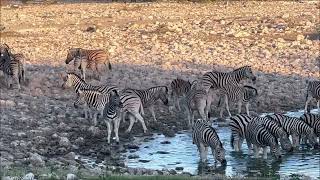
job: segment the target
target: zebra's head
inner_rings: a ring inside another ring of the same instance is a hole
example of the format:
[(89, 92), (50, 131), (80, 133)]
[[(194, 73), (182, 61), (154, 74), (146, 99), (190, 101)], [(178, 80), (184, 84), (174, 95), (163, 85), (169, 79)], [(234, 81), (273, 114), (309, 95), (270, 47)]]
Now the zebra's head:
[(313, 128), (309, 127), (306, 129), (306, 133), (302, 136), (306, 136), (309, 142), (314, 148), (318, 148), (319, 146), (319, 144), (317, 142), (317, 137), (315, 133)]
[(63, 81), (62, 88), (62, 89), (66, 89), (72, 87), (73, 83), (72, 78), (72, 73), (67, 73), (67, 75), (64, 75), (60, 74), (61, 77)]
[(4, 61), (11, 58), (10, 57), (11, 52), (9, 46), (6, 44), (1, 44), (0, 47), (0, 62), (3, 61)]
[(219, 161), (221, 164), (221, 165), (225, 166), (227, 163), (226, 159), (225, 158), (225, 149), (224, 149), (222, 144), (223, 143), (219, 142), (219, 145), (215, 147), (214, 148), (214, 156), (215, 160)]
[(116, 90), (112, 90), (110, 94), (109, 103), (110, 104), (112, 104), (117, 107), (122, 108), (123, 108), (123, 104), (122, 103), (119, 95), (117, 91)]
[(249, 79), (250, 79), (254, 82), (256, 82), (256, 76), (253, 74), (251, 66), (244, 66), (239, 68), (235, 70), (234, 71), (234, 72), (238, 72), (236, 71), (240, 72), (240, 74), (244, 77), (242, 78)]
[(280, 133), (280, 142), (281, 148), (287, 151), (291, 152), (293, 151), (293, 147), (289, 138), (288, 134), (281, 128)]
[(76, 58), (80, 56), (80, 50), (82, 49), (78, 48), (72, 48), (68, 50), (67, 57), (65, 61), (66, 64), (68, 64)]
[(281, 154), (279, 145), (277, 139), (273, 137), (270, 141), (271, 141), (270, 144), (269, 143), (271, 153), (274, 155), (276, 159), (281, 159)]
[(161, 86), (159, 90), (160, 90), (159, 93), (159, 97), (164, 104), (167, 105), (168, 105), (169, 101), (168, 99), (169, 95), (169, 91), (167, 86)]

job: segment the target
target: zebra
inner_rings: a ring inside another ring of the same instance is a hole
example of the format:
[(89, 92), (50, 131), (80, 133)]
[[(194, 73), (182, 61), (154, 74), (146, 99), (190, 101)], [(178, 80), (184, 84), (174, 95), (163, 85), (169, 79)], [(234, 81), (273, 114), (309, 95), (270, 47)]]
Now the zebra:
[(153, 117), (154, 121), (157, 121), (154, 110), (154, 106), (157, 100), (159, 99), (166, 105), (168, 105), (168, 88), (165, 86), (157, 86), (141, 90), (128, 88), (123, 90), (122, 93), (125, 94), (136, 94), (140, 99), (144, 108), (149, 108), (150, 111)]
[(194, 120), (194, 112), (197, 110), (202, 119), (207, 120), (209, 120), (209, 113), (210, 105), (208, 105), (211, 100), (217, 98), (216, 95), (216, 91), (212, 89), (209, 90), (209, 92), (204, 91), (206, 90), (194, 88), (187, 93), (185, 97), (187, 113), (188, 117), (188, 124), (191, 128)]
[(280, 125), (280, 124), (267, 117), (256, 117), (252, 119), (252, 123), (255, 123), (263, 125), (275, 138), (280, 139), (280, 144), (282, 148), (283, 149), (287, 151), (292, 152), (293, 150), (293, 148), (288, 135), (285, 131)]
[(309, 108), (308, 110), (308, 105), (310, 101), (314, 98), (317, 100), (317, 104), (318, 112), (320, 112), (320, 81), (307, 81), (308, 86), (307, 87), (306, 97), (305, 104), (305, 113), (307, 113), (311, 110)]
[(207, 159), (208, 147), (210, 147), (214, 156), (216, 163), (218, 160), (221, 164), (225, 166), (227, 162), (225, 158), (225, 151), (217, 133), (216, 133), (215, 129), (206, 123), (205, 122), (205, 121), (201, 119), (202, 120), (196, 120), (192, 127), (192, 138), (193, 144), (196, 144), (199, 152), (200, 152), (200, 161), (204, 163)]
[(182, 111), (181, 110), (179, 102), (179, 98), (182, 97), (184, 97), (187, 93), (187, 92), (191, 90), (191, 86), (197, 82), (197, 80), (196, 80), (191, 83), (189, 82), (191, 81), (186, 81), (182, 79), (178, 78), (172, 81), (170, 85), (171, 85), (171, 96), (175, 104), (175, 105), (178, 109), (178, 111)]
[[(67, 73), (66, 77), (61, 74), (60, 75), (63, 80), (62, 89), (70, 88), (72, 87), (76, 93), (77, 95), (77, 99), (79, 96), (79, 91), (83, 89), (92, 90), (96, 90), (102, 93), (103, 94), (107, 94), (105, 95), (109, 96), (109, 93), (114, 90), (118, 92), (118, 88), (116, 86), (110, 85), (106, 85), (94, 86), (87, 83), (78, 75), (74, 73)], [(85, 118), (88, 118), (88, 116), (85, 109)], [(103, 113), (101, 109), (100, 114), (101, 117)], [(107, 101), (108, 103), (108, 98)]]
[[(104, 64), (106, 69), (108, 68), (110, 70), (112, 69), (111, 62), (110, 64), (109, 56), (106, 51), (102, 50), (90, 50), (79, 48), (72, 48), (68, 50), (67, 57), (65, 61), (66, 64), (68, 64), (72, 61), (74, 61), (74, 71), (77, 68), (81, 70), (82, 77), (85, 81), (86, 77), (85, 79), (86, 68), (88, 68), (99, 73), (98, 78), (100, 81), (101, 71), (101, 64)], [(95, 73), (94, 73), (96, 78), (97, 77)]]
[(11, 84), (9, 81), (9, 79), (14, 79), (17, 85), (18, 89), (22, 88), (21, 87), (20, 84), (22, 80), (25, 81), (25, 72), (24, 65), (25, 59), (24, 55), (20, 54), (12, 54), (10, 49), (8, 45), (6, 44), (2, 44), (0, 47), (0, 54), (1, 52), (0, 59), (0, 70), (2, 70), (5, 76), (5, 80), (8, 88), (9, 86), (10, 88)]
[(318, 145), (316, 141), (316, 136), (312, 128), (306, 123), (297, 118), (284, 115), (276, 113), (276, 114), (269, 115), (265, 116), (275, 121), (280, 124), (281, 127), (285, 130), (288, 135), (291, 135), (292, 139), (292, 144), (295, 149), (298, 145), (299, 147), (299, 136), (304, 137), (306, 137), (309, 142), (315, 147), (319, 146)]
[(314, 129), (314, 133), (315, 133), (317, 137), (320, 137), (320, 115), (316, 114), (306, 113), (307, 114), (303, 114), (300, 118), (300, 120), (304, 121), (307, 124)]
[(117, 144), (119, 144), (119, 138), (118, 133), (120, 124), (121, 112), (121, 108), (123, 108), (123, 104), (122, 103), (119, 95), (117, 91), (113, 90), (109, 98), (109, 102), (105, 107), (103, 113), (103, 118), (107, 126), (108, 132), (107, 141), (109, 145), (110, 143), (110, 139), (111, 135), (112, 127), (113, 126)]
[[(228, 113), (229, 117), (231, 117), (231, 115), (229, 107), (229, 102), (237, 102), (238, 104), (238, 114), (242, 113), (241, 112), (241, 108), (243, 103), (245, 103), (246, 111), (246, 112), (249, 117), (249, 104), (250, 100), (254, 100), (258, 96), (258, 92), (256, 88), (248, 85), (241, 86), (235, 85), (227, 85), (229, 86), (222, 87), (219, 92), (221, 93), (224, 98), (224, 103)], [(220, 110), (220, 117), (222, 118), (224, 110), (224, 106), (222, 106)], [(220, 106), (222, 96), (219, 101), (218, 106)]]
[(75, 108), (84, 107), (85, 114), (86, 118), (88, 116), (86, 114), (90, 113), (90, 118), (92, 118), (95, 126), (97, 125), (97, 116), (100, 111), (100, 113), (103, 118), (103, 112), (106, 105), (109, 101), (109, 98), (113, 93), (117, 91), (113, 90), (109, 93), (107, 94), (101, 92), (97, 90), (89, 89), (81, 89), (77, 92), (79, 92), (79, 94), (75, 102), (74, 101), (74, 106)]
[[(247, 127), (245, 133), (245, 137), (247, 142), (248, 148), (249, 149), (251, 148), (251, 144), (253, 145), (254, 155), (255, 158), (258, 158), (259, 154), (259, 150), (261, 146), (263, 149), (263, 159), (267, 159), (267, 147), (269, 146), (272, 153), (276, 158), (281, 159), (280, 149), (278, 143), (277, 138), (276, 138), (270, 133), (266, 127), (259, 123), (257, 123), (253, 120), (247, 124)], [(251, 154), (250, 152), (249, 150), (249, 154)]]
[[(235, 149), (236, 152), (241, 151), (241, 148), (243, 141), (245, 137), (245, 132), (247, 131), (247, 127), (248, 123), (252, 121), (252, 117), (245, 114), (237, 114), (237, 115), (230, 117), (229, 128), (230, 126), (231, 132), (231, 143), (230, 143), (232, 148)], [(251, 152), (251, 148), (249, 148), (248, 151)]]
[(201, 77), (201, 85), (207, 92), (210, 88), (210, 87), (215, 89), (224, 87), (228, 85), (237, 85), (241, 82), (239, 81), (246, 79), (250, 79), (254, 82), (256, 81), (256, 77), (253, 73), (251, 67), (252, 66), (244, 66), (229, 72), (226, 73), (224, 72), (215, 71), (207, 72)]

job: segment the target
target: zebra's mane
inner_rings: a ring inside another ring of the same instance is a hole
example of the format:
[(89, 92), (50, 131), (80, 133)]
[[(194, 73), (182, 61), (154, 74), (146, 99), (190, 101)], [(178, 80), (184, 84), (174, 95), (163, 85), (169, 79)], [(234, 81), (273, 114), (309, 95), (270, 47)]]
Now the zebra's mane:
[(219, 142), (220, 147), (223, 148), (223, 145), (216, 131), (212, 126), (208, 125), (207, 125), (214, 133), (216, 136)]
[(168, 87), (166, 86), (153, 86), (155, 87), (151, 87), (146, 90), (148, 90), (156, 88), (165, 88), (166, 94), (168, 91)]
[(88, 84), (84, 81), (86, 80), (84, 80), (77, 74), (73, 72), (70, 72), (66, 74), (73, 75), (77, 78), (82, 82), (86, 84)]
[(233, 70), (233, 72), (238, 71), (242, 69), (251, 68), (251, 66), (247, 65), (245, 66), (243, 66)]

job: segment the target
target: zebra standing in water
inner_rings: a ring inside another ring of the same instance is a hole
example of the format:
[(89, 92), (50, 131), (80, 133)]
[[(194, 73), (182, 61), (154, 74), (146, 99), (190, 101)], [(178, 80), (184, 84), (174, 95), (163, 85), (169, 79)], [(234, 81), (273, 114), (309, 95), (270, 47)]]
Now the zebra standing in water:
[(25, 81), (25, 70), (24, 66), (25, 60), (25, 56), (21, 54), (12, 54), (8, 45), (6, 44), (1, 44), (0, 49), (0, 70), (2, 70), (5, 76), (5, 80), (7, 85), (7, 87), (11, 87), (11, 82), (10, 84), (9, 80), (14, 79), (18, 87), (19, 90), (20, 88), (20, 84), (22, 80)]
[[(247, 85), (243, 86), (227, 85), (229, 86), (223, 87), (220, 90), (220, 91), (223, 97), (224, 95), (224, 103), (228, 113), (229, 117), (231, 117), (231, 115), (229, 107), (229, 102), (237, 102), (238, 104), (238, 114), (242, 113), (241, 112), (242, 103), (245, 103), (246, 111), (246, 112), (249, 117), (249, 101), (254, 99), (258, 96), (258, 92), (256, 88)], [(220, 117), (222, 118), (224, 110), (224, 106), (222, 106), (220, 112)], [(219, 106), (221, 101), (221, 97), (219, 101)]]
[[(156, 101), (160, 99), (165, 105), (168, 105), (168, 88), (165, 86), (155, 86), (157, 87), (152, 87), (148, 89), (143, 90), (131, 89), (126, 89), (122, 91), (122, 95), (121, 97), (123, 105), (124, 103), (123, 114), (123, 119), (125, 118), (126, 112), (130, 112), (129, 114), (130, 124), (128, 130), (127, 128), (127, 132), (130, 132), (133, 125), (135, 121), (134, 116), (140, 120), (142, 124), (144, 124), (144, 120), (140, 118), (142, 117), (137, 116), (138, 114), (142, 115), (139, 112), (143, 111), (143, 108), (149, 108), (150, 111), (153, 117), (154, 121), (157, 121), (154, 110), (154, 106), (156, 102)], [(146, 129), (143, 130), (146, 131)]]
[(317, 106), (319, 114), (320, 112), (320, 81), (307, 81), (308, 84), (307, 89), (306, 95), (305, 108), (305, 113), (309, 112), (311, 110), (307, 108), (309, 103), (313, 98), (317, 100)]
[(285, 131), (280, 125), (280, 124), (267, 117), (257, 117), (253, 118), (251, 123), (254, 123), (263, 125), (275, 138), (280, 139), (280, 144), (282, 148), (283, 149), (290, 152), (293, 151), (293, 148), (287, 133)]
[[(261, 146), (263, 149), (263, 158), (267, 160), (267, 147), (269, 146), (272, 153), (276, 158), (280, 159), (281, 157), (280, 150), (277, 139), (270, 133), (266, 127), (259, 123), (257, 123), (253, 120), (247, 124), (247, 128), (245, 133), (245, 137), (247, 142), (248, 148), (249, 149), (251, 148), (251, 144), (253, 145), (254, 153), (254, 158), (258, 158), (259, 154), (259, 150)], [(250, 150), (249, 153), (250, 155)]]
[(192, 127), (192, 136), (193, 144), (196, 144), (199, 152), (200, 154), (200, 161), (204, 163), (207, 159), (208, 147), (210, 147), (212, 151), (212, 153), (216, 162), (219, 161), (222, 165), (226, 165), (227, 163), (226, 159), (225, 158), (225, 150), (219, 138), (219, 137), (214, 128), (208, 125), (205, 120), (199, 119), (201, 120), (196, 120)]
[(123, 105), (121, 101), (120, 97), (117, 91), (112, 91), (112, 92), (109, 99), (109, 103), (105, 106), (103, 116), (103, 118), (107, 126), (108, 132), (107, 140), (108, 144), (110, 144), (110, 140), (112, 128), (113, 125), (113, 130), (115, 134), (117, 145), (119, 142), (119, 138), (118, 133), (121, 119), (121, 115), (120, 112)]
[(90, 69), (94, 72), (96, 71), (98, 73), (98, 77), (95, 73), (94, 74), (96, 78), (97, 76), (100, 81), (102, 68), (101, 67), (102, 63), (105, 67), (105, 68), (111, 70), (112, 68), (110, 63), (109, 56), (106, 51), (102, 50), (90, 50), (79, 48), (72, 48), (68, 50), (67, 57), (65, 61), (66, 64), (68, 64), (72, 61), (74, 61), (74, 70), (78, 69), (77, 68), (81, 70), (82, 77), (85, 81), (86, 77), (85, 79), (86, 68)]
[[(307, 114), (303, 114), (300, 118), (300, 119), (314, 129), (314, 134), (315, 132), (316, 136), (320, 138), (320, 115), (316, 114), (312, 114), (308, 113)], [(320, 140), (319, 138), (319, 142), (320, 144)]]
[(182, 79), (176, 78), (178, 79), (174, 79), (171, 83), (171, 87), (172, 91), (171, 92), (171, 96), (174, 102), (176, 107), (177, 107), (180, 112), (181, 110), (179, 102), (179, 98), (184, 97), (191, 89), (192, 85), (196, 83), (197, 82), (196, 80), (191, 83)]
[[(238, 115), (230, 117), (229, 128), (230, 126), (231, 132), (231, 147), (235, 149), (236, 152), (241, 151), (241, 147), (244, 139), (245, 137), (245, 133), (247, 130), (247, 126), (250, 121), (251, 123), (252, 117), (249, 116), (244, 114), (238, 114)], [(251, 148), (252, 147), (248, 148), (249, 153), (251, 153)]]
[(294, 148), (298, 146), (299, 146), (299, 136), (306, 137), (309, 142), (315, 147), (317, 147), (316, 136), (312, 128), (307, 124), (299, 119), (294, 117), (290, 117), (285, 115), (279, 114), (274, 114), (265, 116), (275, 121), (280, 124), (281, 127), (285, 130), (288, 135), (291, 135), (292, 139), (292, 143)]
[[(89, 112), (91, 117), (93, 118), (94, 126), (98, 125), (97, 124), (97, 116), (100, 111), (100, 113), (103, 118), (103, 112), (106, 105), (109, 101), (110, 96), (118, 92), (116, 90), (112, 90), (110, 93), (106, 94), (103, 93), (97, 90), (87, 89), (82, 89), (78, 91), (80, 93), (79, 94), (76, 101), (74, 102), (74, 106), (75, 108), (79, 108), (80, 106), (84, 107), (85, 111), (85, 114)], [(93, 115), (91, 114), (92, 112), (93, 114)]]
[[(96, 90), (103, 94), (105, 94), (109, 97), (109, 93), (114, 90), (118, 92), (118, 88), (115, 86), (109, 85), (105, 85), (95, 86), (88, 84), (76, 74), (74, 73), (67, 73), (67, 75), (65, 76), (61, 75), (61, 76), (63, 80), (62, 88), (64, 89), (72, 87), (78, 96), (79, 96), (79, 90), (85, 89), (90, 90)], [(85, 112), (85, 118), (88, 118), (86, 109)], [(103, 113), (101, 109), (100, 115), (102, 116)]]

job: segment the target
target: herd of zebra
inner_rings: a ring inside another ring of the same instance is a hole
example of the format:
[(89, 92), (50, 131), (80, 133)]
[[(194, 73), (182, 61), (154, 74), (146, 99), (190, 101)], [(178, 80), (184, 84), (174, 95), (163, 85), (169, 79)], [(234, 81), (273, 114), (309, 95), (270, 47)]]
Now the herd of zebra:
[[(205, 162), (209, 146), (212, 150), (216, 161), (226, 164), (225, 151), (221, 142), (214, 128), (211, 126), (212, 122), (209, 113), (213, 100), (219, 99), (219, 106), (223, 100), (220, 116), (224, 115), (222, 110), (226, 109), (230, 118), (230, 127), (232, 131), (231, 138), (231, 143), (236, 151), (240, 151), (243, 140), (246, 139), (250, 154), (252, 147), (257, 158), (260, 149), (258, 148), (263, 147), (263, 158), (267, 157), (267, 147), (269, 146), (272, 152), (277, 158), (281, 157), (279, 147), (278, 141), (280, 141), (281, 148), (287, 151), (291, 151), (300, 144), (300, 140), (315, 147), (318, 147), (317, 138), (320, 134), (320, 115), (312, 114), (309, 113), (308, 104), (312, 99), (316, 98), (319, 111), (320, 91), (320, 81), (313, 81), (308, 83), (305, 107), (305, 113), (300, 119), (286, 116), (281, 114), (275, 114), (262, 117), (254, 117), (249, 115), (249, 102), (257, 99), (258, 93), (258, 89), (250, 85), (241, 85), (242, 80), (251, 80), (254, 85), (257, 79), (252, 71), (251, 66), (244, 66), (229, 72), (224, 72), (214, 71), (204, 73), (199, 79), (192, 82), (181, 79), (175, 79), (171, 82), (170, 87), (164, 86), (157, 86), (146, 89), (137, 89), (127, 88), (120, 91), (118, 87), (110, 84), (95, 86), (88, 83), (85, 79), (86, 68), (91, 69), (99, 80), (102, 73), (103, 66), (107, 69), (111, 70), (111, 65), (107, 53), (102, 50), (87, 50), (79, 48), (69, 49), (65, 63), (68, 64), (74, 61), (73, 70), (60, 75), (63, 80), (62, 89), (72, 88), (77, 96), (74, 102), (74, 108), (83, 108), (86, 119), (92, 119), (94, 127), (103, 121), (107, 126), (107, 141), (110, 145), (111, 132), (114, 131), (117, 144), (119, 140), (118, 134), (120, 123), (128, 116), (130, 123), (126, 132), (130, 132), (135, 122), (140, 121), (145, 134), (147, 129), (143, 116), (145, 107), (149, 109), (155, 122), (156, 121), (155, 108), (156, 102), (160, 99), (164, 105), (168, 105), (171, 100), (178, 111), (181, 111), (179, 100), (184, 102), (186, 112), (189, 126), (192, 130), (193, 143), (197, 145), (200, 155), (200, 160)], [(25, 58), (22, 54), (13, 54), (7, 44), (2, 44), (0, 50), (1, 54), (0, 65), (0, 70), (4, 73), (7, 85), (11, 87), (10, 80), (14, 80), (20, 89), (20, 83), (24, 78), (25, 70), (25, 66), (24, 62)], [(231, 115), (229, 107), (229, 102), (234, 102), (238, 103), (238, 114), (233, 116)], [(241, 108), (243, 103), (245, 103), (246, 110), (246, 114), (241, 114)], [(195, 120), (194, 116), (197, 111), (202, 119)], [(79, 69), (81, 76), (76, 73)], [(292, 142), (290, 141), (289, 136), (291, 136)]]

